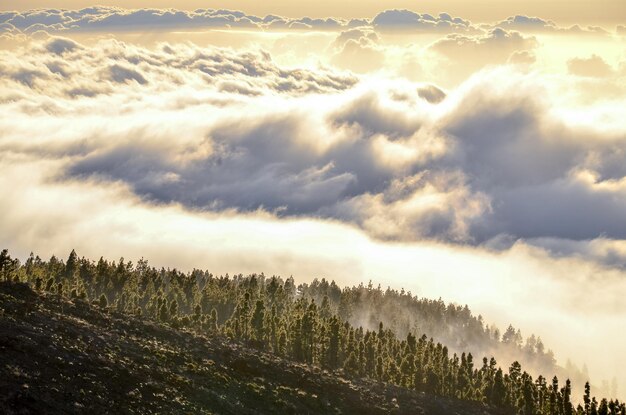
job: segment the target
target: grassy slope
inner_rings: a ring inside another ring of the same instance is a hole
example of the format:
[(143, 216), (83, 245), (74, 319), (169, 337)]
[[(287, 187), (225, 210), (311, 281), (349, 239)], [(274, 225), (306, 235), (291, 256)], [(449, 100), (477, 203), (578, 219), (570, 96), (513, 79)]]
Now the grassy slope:
[(82, 302), (72, 302), (53, 295), (39, 294), (22, 284), (0, 283), (0, 413), (168, 413), (261, 414), (265, 413), (324, 414), (342, 413), (375, 414), (382, 413), (415, 414), (494, 414), (499, 413), (476, 404), (430, 396), (400, 388), (386, 386), (370, 381), (349, 381), (335, 374), (285, 360), (218, 337), (205, 337), (171, 328), (142, 319), (99, 309)]

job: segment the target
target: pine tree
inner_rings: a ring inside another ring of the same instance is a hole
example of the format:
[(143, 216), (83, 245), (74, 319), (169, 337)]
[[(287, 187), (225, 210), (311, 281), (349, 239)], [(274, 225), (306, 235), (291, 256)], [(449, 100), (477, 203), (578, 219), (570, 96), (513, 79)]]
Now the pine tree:
[(558, 380), (557, 376), (554, 376), (552, 382), (550, 394), (549, 413), (551, 415), (559, 415), (562, 408), (559, 407), (559, 395)]
[(408, 352), (410, 353), (406, 353), (402, 360), (402, 362), (400, 366), (400, 370), (402, 378), (401, 382), (404, 387), (408, 388), (412, 388), (414, 380), (413, 378), (415, 370), (414, 358), (412, 353)]
[(280, 356), (284, 356), (286, 355), (287, 347), (287, 335), (284, 329), (281, 329), (278, 338), (278, 347), (277, 351)]
[(7, 249), (3, 249), (0, 253), (0, 281), (4, 280), (9, 281), (13, 280), (17, 275), (17, 271), (20, 264), (18, 259), (12, 259), (9, 254)]
[(52, 292), (53, 287), (55, 283), (55, 281), (54, 277), (51, 277), (47, 280), (45, 290), (48, 292)]
[(200, 304), (196, 304), (194, 307), (193, 317), (192, 318), (193, 322), (197, 325), (197, 324), (201, 323), (202, 319), (202, 307)]
[(218, 328), (218, 314), (216, 309), (212, 308), (209, 316), (208, 325), (209, 331), (213, 332), (217, 332)]
[(536, 412), (535, 407), (534, 386), (531, 378), (525, 371), (522, 376), (522, 385), (521, 403), (520, 407), (524, 415), (534, 415)]
[[(276, 304), (272, 304), (270, 316), (270, 338), (271, 346), (273, 351), (277, 351), (278, 347), (278, 330), (280, 322), (279, 320), (277, 308)], [(270, 281), (274, 281), (274, 277), (273, 279)]]
[(162, 300), (160, 308), (159, 306), (158, 315), (160, 321), (165, 322), (169, 321), (169, 311), (167, 305), (167, 300)]
[(170, 303), (169, 309), (169, 313), (170, 317), (175, 318), (177, 315), (178, 317), (178, 303), (176, 299), (172, 299), (172, 300)]
[(320, 309), (320, 318), (326, 320), (330, 318), (332, 314), (330, 307), (330, 303), (328, 295), (324, 295)]
[(494, 380), (494, 385), (492, 391), (491, 402), (496, 406), (500, 407), (504, 406), (506, 397), (506, 386), (504, 382), (503, 372), (501, 368), (497, 369)]
[(98, 301), (98, 305), (102, 308), (106, 308), (108, 305), (108, 301), (106, 296), (104, 295), (106, 294), (101, 294)]
[(302, 345), (303, 349), (302, 351), (304, 360), (308, 363), (312, 363), (314, 358), (315, 343), (315, 339), (317, 327), (317, 308), (313, 300), (307, 308), (302, 318), (301, 327)]
[(357, 359), (356, 353), (353, 351), (349, 353), (348, 357), (344, 363), (343, 369), (350, 375), (354, 376), (358, 374), (359, 368), (358, 357)]
[(566, 381), (565, 387), (563, 388), (562, 397), (563, 411), (564, 415), (573, 415), (573, 407), (571, 403), (571, 382), (568, 378)]
[(251, 317), (250, 324), (252, 331), (252, 335), (253, 339), (260, 343), (265, 344), (266, 334), (266, 329), (264, 324), (265, 316), (265, 307), (263, 299), (257, 299), (254, 310)]
[(598, 415), (609, 415), (609, 412), (608, 403), (607, 399), (603, 398), (600, 402), (600, 404), (598, 408)]
[(234, 316), (237, 320), (238, 332), (238, 336), (247, 341), (249, 337), (249, 331), (250, 309), (251, 309), (250, 302), (251, 297), (249, 292), (246, 292), (240, 302), (237, 306), (236, 312)]
[(79, 267), (79, 260), (77, 254), (73, 248), (65, 264), (64, 277), (67, 279), (74, 279), (78, 271)]
[(383, 357), (379, 354), (376, 361), (376, 378), (379, 380), (383, 380), (385, 376), (384, 363)]
[(333, 369), (338, 367), (339, 363), (339, 354), (340, 332), (340, 323), (336, 316), (333, 316), (330, 321), (329, 339), (328, 356), (328, 366)]

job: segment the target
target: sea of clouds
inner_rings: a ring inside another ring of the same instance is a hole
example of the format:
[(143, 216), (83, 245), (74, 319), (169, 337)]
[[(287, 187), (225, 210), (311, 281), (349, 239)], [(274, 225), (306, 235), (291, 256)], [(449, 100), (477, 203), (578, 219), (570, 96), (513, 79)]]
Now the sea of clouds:
[[(73, 247), (86, 256), (145, 257), (157, 265), (208, 268), (216, 272), (262, 272), (300, 278), (327, 277), (348, 285), (370, 279), (425, 295), (461, 302), (502, 326), (510, 322), (541, 335), (562, 360), (568, 356), (606, 378), (616, 375), (614, 367), (623, 367), (626, 271), (626, 135), (623, 61), (610, 62), (595, 54), (567, 59), (559, 76), (536, 69), (534, 53), (545, 34), (618, 37), (597, 28), (559, 28), (551, 22), (519, 16), (485, 27), (443, 13), (436, 17), (405, 11), (386, 11), (369, 20), (259, 18), (231, 11), (128, 10), (101, 7), (76, 11), (58, 10), (0, 13), (0, 177), (0, 243), (18, 254), (66, 255)], [(281, 28), (334, 31), (327, 48), (327, 62), (316, 66), (285, 66), (262, 48), (238, 49), (166, 41), (147, 46), (100, 35), (100, 41), (82, 42), (71, 34), (88, 31), (117, 31), (145, 27), (242, 27), (262, 31)], [(388, 59), (399, 51), (381, 41), (388, 30), (437, 32), (439, 37), (424, 47), (426, 55), (440, 58), (445, 71), (460, 65), (453, 86), (389, 76), (363, 65), (355, 72), (345, 65), (353, 56)]]

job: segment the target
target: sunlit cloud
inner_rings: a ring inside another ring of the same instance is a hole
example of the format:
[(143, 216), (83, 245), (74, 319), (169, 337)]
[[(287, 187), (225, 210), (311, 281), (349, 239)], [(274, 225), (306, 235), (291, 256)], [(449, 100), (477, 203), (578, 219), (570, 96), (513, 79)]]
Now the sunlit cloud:
[[(587, 241), (601, 236), (624, 240), (624, 188), (621, 181), (626, 173), (618, 160), (625, 141), (624, 130), (581, 129), (551, 111), (550, 89), (542, 78), (510, 67), (482, 71), (448, 94), (432, 86), (401, 81), (382, 83), (327, 69), (282, 69), (264, 52), (234, 52), (222, 49), (162, 44), (151, 50), (117, 41), (103, 41), (90, 48), (65, 38), (49, 38), (13, 52), (5, 50), (2, 68), (6, 96), (30, 96), (28, 101), (6, 100), (4, 150), (68, 157), (56, 180), (83, 179), (126, 183), (140, 198), (155, 203), (179, 203), (189, 208), (204, 210), (267, 211), (283, 217), (306, 215), (355, 223), (376, 237), (406, 240), (426, 238), (479, 244), (506, 235), (515, 238), (556, 238)], [(476, 48), (493, 43), (506, 45), (502, 58), (510, 52), (508, 44), (535, 42), (497, 28), (484, 38), (458, 38), (454, 44), (468, 42)], [(55, 132), (46, 137), (28, 132), (31, 119)], [(447, 37), (432, 46), (446, 52), (452, 39)], [(590, 210), (603, 213), (589, 218)]]

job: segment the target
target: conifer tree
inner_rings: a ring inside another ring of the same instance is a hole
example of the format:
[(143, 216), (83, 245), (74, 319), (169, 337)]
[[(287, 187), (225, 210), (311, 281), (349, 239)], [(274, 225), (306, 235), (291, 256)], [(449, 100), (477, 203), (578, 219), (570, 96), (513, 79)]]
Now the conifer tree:
[(339, 358), (339, 354), (340, 332), (341, 325), (337, 317), (333, 316), (330, 321), (329, 330), (328, 362), (328, 367), (333, 368), (333, 369), (338, 367)]
[(252, 333), (253, 339), (260, 343), (265, 343), (266, 336), (265, 319), (265, 307), (263, 299), (257, 299), (254, 310), (251, 319), (250, 324), (252, 329)]
[(161, 305), (158, 312), (159, 314), (159, 320), (165, 322), (169, 321), (169, 311), (167, 305), (167, 300), (164, 299), (161, 303)]
[(45, 290), (48, 292), (52, 292), (53, 287), (55, 283), (55, 281), (54, 277), (51, 277), (47, 280)]
[(178, 314), (178, 303), (176, 299), (172, 299), (171, 303), (170, 301), (169, 312), (169, 316), (173, 318), (175, 318)]
[(65, 264), (64, 278), (68, 279), (73, 279), (76, 275), (79, 269), (79, 260), (77, 254), (73, 248)]
[(102, 294), (101, 294), (98, 300), (98, 304), (101, 308), (105, 308), (108, 306), (108, 302), (107, 298), (104, 293)]
[(584, 399), (583, 397), (584, 404), (584, 408), (585, 414), (589, 414), (590, 412), (591, 400), (590, 389), (590, 385), (588, 381), (585, 383), (584, 392)]
[(216, 308), (212, 308), (207, 318), (206, 325), (206, 329), (211, 333), (216, 333), (218, 330), (218, 314)]

